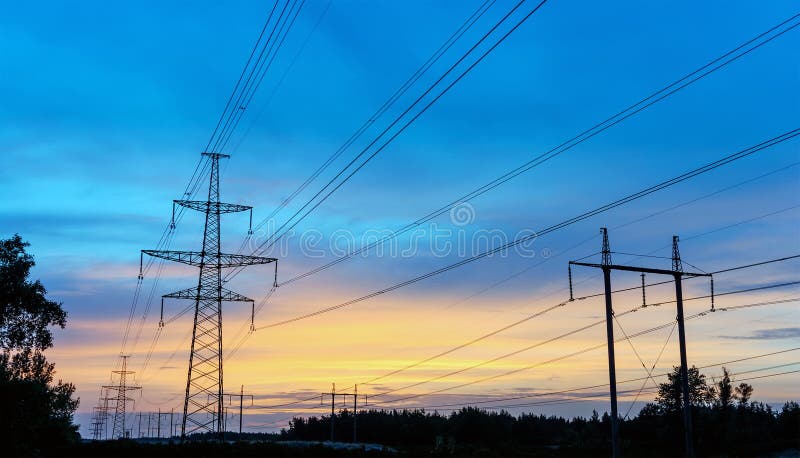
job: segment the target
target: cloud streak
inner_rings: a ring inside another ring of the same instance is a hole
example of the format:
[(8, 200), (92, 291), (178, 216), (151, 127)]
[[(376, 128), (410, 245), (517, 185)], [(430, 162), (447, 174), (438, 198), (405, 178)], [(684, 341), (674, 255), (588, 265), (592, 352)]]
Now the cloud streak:
[(719, 336), (721, 338), (739, 340), (773, 340), (777, 339), (800, 338), (800, 327), (788, 327), (786, 328), (777, 328), (757, 330), (750, 335), (742, 336), (723, 335)]

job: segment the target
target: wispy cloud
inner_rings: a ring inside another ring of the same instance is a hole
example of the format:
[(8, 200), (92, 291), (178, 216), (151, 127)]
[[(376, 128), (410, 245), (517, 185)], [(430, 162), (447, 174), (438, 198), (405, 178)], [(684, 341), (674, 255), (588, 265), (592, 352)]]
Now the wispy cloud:
[(800, 338), (800, 327), (791, 327), (787, 328), (777, 328), (757, 330), (752, 333), (753, 334), (742, 336), (731, 336), (721, 335), (720, 338), (743, 340), (768, 340), (792, 338)]

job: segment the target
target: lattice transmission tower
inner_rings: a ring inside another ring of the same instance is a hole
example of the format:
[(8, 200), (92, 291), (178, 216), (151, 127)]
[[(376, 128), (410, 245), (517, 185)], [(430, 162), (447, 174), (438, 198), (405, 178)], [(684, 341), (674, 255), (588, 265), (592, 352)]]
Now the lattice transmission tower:
[(253, 300), (223, 287), (222, 269), (262, 264), (275, 263), (275, 275), (277, 275), (277, 258), (222, 253), (220, 239), (220, 214), (250, 211), (252, 220), (252, 206), (219, 202), (219, 160), (230, 156), (218, 153), (202, 153), (211, 163), (210, 177), (207, 201), (175, 200), (173, 204), (173, 225), (175, 205), (205, 213), (205, 226), (201, 251), (142, 250), (143, 254), (199, 267), (198, 285), (166, 295), (162, 298), (188, 299), (195, 301), (192, 340), (185, 396), (181, 433), (182, 440), (189, 434), (206, 433), (223, 434), (223, 367), (222, 334), (222, 301), (250, 302), (252, 307)]
[[(118, 385), (111, 385), (103, 386), (107, 394), (104, 400), (106, 405), (104, 416), (108, 413), (107, 401), (114, 401), (114, 412), (112, 432), (112, 438), (124, 438), (128, 437), (128, 431), (126, 428), (126, 423), (127, 403), (134, 400), (128, 396), (128, 392), (141, 389), (141, 386), (129, 385), (127, 381), (128, 375), (132, 375), (136, 372), (127, 370), (127, 360), (130, 355), (121, 355), (122, 360), (121, 369), (112, 372), (118, 376), (119, 380)], [(115, 396), (108, 396), (111, 391), (116, 392)]]
[(108, 391), (104, 386), (101, 389), (98, 405), (93, 408), (93, 415), (91, 424), (92, 428), (92, 436), (93, 440), (100, 440), (107, 436), (108, 401), (109, 401)]

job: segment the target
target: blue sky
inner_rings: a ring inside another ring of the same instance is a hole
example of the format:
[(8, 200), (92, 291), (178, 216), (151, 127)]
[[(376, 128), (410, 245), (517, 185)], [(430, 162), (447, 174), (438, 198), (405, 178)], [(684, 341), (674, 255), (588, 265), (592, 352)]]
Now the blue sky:
[[(113, 364), (133, 293), (140, 249), (154, 247), (171, 213), (170, 199), (179, 198), (255, 40), (269, 5), (253, 2), (23, 4), (17, 2), (0, 19), (0, 101), (0, 147), (8, 160), (0, 173), (0, 237), (18, 232), (31, 243), (38, 262), (36, 273), (71, 314), (70, 326), (58, 338), (54, 358), (65, 378), (76, 380), (87, 411)], [(318, 229), (326, 238), (343, 228), (358, 237), (367, 230), (395, 229), (519, 165), (796, 13), (794, 2), (553, 2), (548, 3), (377, 157), (297, 228), (298, 233)], [(265, 217), (322, 162), (452, 33), (480, 2), (378, 2), (309, 0), (232, 140), (222, 183), (223, 199), (255, 205), (255, 220)], [(467, 232), (494, 228), (511, 237), (525, 229), (539, 229), (797, 127), (800, 116), (800, 32), (793, 30), (736, 62), (576, 148), (471, 202), (476, 215)], [(741, 223), (684, 243), (685, 259), (707, 270), (799, 253), (798, 202), (800, 149), (795, 139), (656, 195), (537, 240), (536, 249), (558, 253), (595, 234), (601, 225), (613, 227), (767, 173), (773, 174), (695, 203), (612, 232), (612, 245), (643, 254), (667, 245), (673, 232), (687, 237)], [(514, 255), (483, 261), (398, 292), (389, 299), (368, 303), (295, 327), (298, 353), (290, 358), (315, 367), (313, 333), (351, 321), (380, 329), (387, 319), (412, 326), (420, 308), (452, 303), (537, 262)], [(282, 290), (259, 319), (265, 323), (303, 313), (399, 282), (457, 260), (456, 254), (440, 259), (423, 250), (412, 258), (357, 258)], [(488, 322), (520, 313), (510, 305), (563, 289), (566, 259), (596, 252), (596, 239), (481, 296), (435, 314), (432, 322), (455, 343), (488, 328)], [(798, 314), (785, 305), (777, 311), (755, 312), (741, 335), (765, 336), (769, 329), (797, 325)], [(499, 0), (432, 73), (440, 72), (512, 5)], [(761, 269), (758, 277), (732, 276), (720, 289), (791, 279), (796, 262)], [(378, 132), (373, 128), (277, 219), (280, 223)], [(306, 257), (292, 241), (281, 260), (282, 279), (328, 261)], [(179, 224), (174, 247), (198, 247), (202, 220), (193, 215)], [(235, 288), (257, 298), (265, 295), (267, 270), (241, 275)], [(246, 232), (246, 217), (230, 216), (222, 223), (228, 249), (236, 249)], [(191, 280), (192, 271), (175, 269), (158, 286), (156, 297)], [(398, 335), (367, 342), (349, 338), (341, 356), (364, 346), (393, 349)], [(377, 126), (383, 125), (434, 79), (426, 76)], [(150, 390), (160, 394), (180, 387), (182, 369), (163, 375), (164, 386)], [(319, 374), (297, 383), (308, 389), (324, 388), (335, 374)], [(400, 348), (411, 359), (437, 349), (432, 340), (429, 348)], [(452, 313), (475, 326), (449, 328)], [(260, 341), (251, 349), (279, 352), (272, 341)], [(791, 338), (764, 339), (776, 348), (787, 347)], [(145, 336), (152, 335), (157, 317), (145, 318)], [(285, 373), (275, 390), (296, 386)], [(435, 221), (443, 228), (458, 229), (445, 215)], [(86, 344), (100, 350), (84, 355)], [(593, 377), (604, 377), (601, 364)]]

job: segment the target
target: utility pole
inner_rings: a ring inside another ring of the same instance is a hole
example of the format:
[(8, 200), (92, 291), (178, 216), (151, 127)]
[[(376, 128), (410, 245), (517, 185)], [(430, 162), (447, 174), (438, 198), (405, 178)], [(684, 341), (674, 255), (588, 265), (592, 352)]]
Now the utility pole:
[(680, 365), (682, 388), (684, 429), (684, 434), (686, 454), (688, 458), (694, 458), (692, 426), (691, 405), (689, 394), (688, 372), (684, 318), (682, 287), (683, 268), (678, 246), (679, 236), (673, 236), (672, 255), (673, 266), (672, 267), (675, 285), (680, 355), (681, 367)]
[[(679, 331), (679, 341), (681, 365), (680, 370), (683, 407), (684, 434), (686, 455), (689, 458), (694, 458), (692, 434), (691, 411), (691, 401), (689, 397), (689, 391), (682, 290), (682, 277), (710, 277), (713, 283), (713, 278), (711, 274), (684, 271), (678, 248), (679, 236), (673, 236), (672, 243), (672, 270), (612, 264), (610, 256), (611, 252), (608, 241), (607, 228), (600, 228), (603, 235), (602, 258), (602, 264), (569, 261), (570, 300), (574, 300), (573, 295), (571, 267), (575, 265), (602, 269), (604, 278), (604, 288), (605, 292), (609, 366), (610, 390), (612, 417), (612, 454), (613, 458), (619, 458), (621, 453), (619, 442), (614, 352), (613, 325), (613, 312), (611, 295), (610, 274), (612, 270), (635, 272), (643, 275), (647, 273), (672, 276), (675, 283), (677, 313), (676, 319)], [(643, 299), (644, 297), (644, 277), (642, 277), (643, 285)], [(711, 297), (713, 305), (713, 285)]]
[(334, 432), (335, 410), (335, 400), (336, 396), (340, 396), (345, 397), (352, 396), (354, 404), (353, 415), (353, 443), (357, 442), (357, 400), (358, 396), (357, 391), (357, 385), (354, 385), (354, 393), (345, 393), (341, 392), (337, 393), (335, 389), (335, 383), (333, 383), (331, 392), (327, 393), (321, 393), (321, 406), (325, 396), (331, 396), (331, 441), (334, 442)]
[(334, 432), (335, 420), (335, 394), (336, 396), (335, 389), (335, 383), (332, 383), (332, 389), (330, 394), (331, 398), (331, 417), (330, 415), (331, 437), (330, 439), (333, 443), (335, 436)]
[(155, 415), (157, 415), (156, 428), (156, 436), (157, 438), (161, 438), (161, 422), (162, 416), (170, 416), (171, 419), (173, 415), (172, 412), (161, 412), (161, 411), (160, 407)]
[(357, 400), (358, 396), (357, 391), (357, 384), (354, 384), (354, 391), (353, 400), (354, 404), (353, 415), (353, 443), (357, 443)]
[(112, 437), (117, 438), (124, 438), (128, 436), (125, 425), (127, 408), (127, 401), (135, 401), (128, 396), (128, 392), (141, 389), (141, 386), (127, 385), (127, 377), (134, 374), (136, 372), (127, 370), (127, 360), (130, 355), (121, 355), (122, 361), (121, 370), (112, 371), (113, 374), (117, 374), (120, 382), (116, 385), (107, 385), (102, 387), (108, 391), (115, 391), (117, 395), (106, 399), (115, 401), (115, 409), (112, 432)]
[(141, 424), (142, 412), (140, 412), (137, 414), (138, 420), (137, 437), (141, 438), (142, 437), (141, 428)]
[[(163, 298), (189, 299), (195, 301), (193, 331), (185, 394), (181, 434), (182, 441), (190, 434), (208, 432), (215, 433), (222, 438), (224, 416), (223, 399), (222, 301), (254, 302), (253, 300), (223, 287), (222, 269), (262, 264), (275, 263), (275, 285), (277, 285), (277, 258), (221, 253), (220, 214), (249, 211), (252, 219), (252, 206), (220, 202), (219, 175), (219, 159), (231, 157), (225, 154), (207, 152), (201, 154), (210, 161), (210, 175), (207, 199), (203, 201), (173, 200), (173, 225), (176, 205), (206, 214), (202, 251), (142, 250), (142, 254), (199, 267), (198, 282), (196, 286), (162, 296), (161, 325), (163, 327)], [(140, 276), (142, 271), (140, 258)]]
[(232, 393), (227, 393), (224, 395), (229, 396), (230, 402), (232, 402), (233, 397), (238, 397), (240, 401), (239, 412), (239, 436), (240, 434), (239, 440), (241, 440), (242, 429), (243, 409), (243, 400), (245, 397), (249, 397), (251, 401), (251, 407), (253, 404), (253, 399), (254, 401), (253, 395), (249, 394), (244, 394), (244, 385), (241, 385), (241, 390), (239, 394)]
[(611, 291), (611, 256), (609, 240), (606, 228), (602, 228), (602, 268), (604, 284), (605, 309), (607, 333), (607, 346), (609, 373), (611, 412), (612, 444), (612, 458), (620, 458), (621, 454), (618, 420), (617, 391), (616, 381), (615, 358), (614, 336), (613, 319), (613, 311)]

